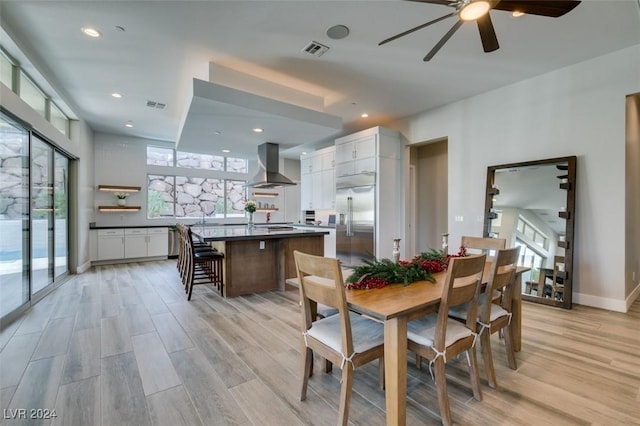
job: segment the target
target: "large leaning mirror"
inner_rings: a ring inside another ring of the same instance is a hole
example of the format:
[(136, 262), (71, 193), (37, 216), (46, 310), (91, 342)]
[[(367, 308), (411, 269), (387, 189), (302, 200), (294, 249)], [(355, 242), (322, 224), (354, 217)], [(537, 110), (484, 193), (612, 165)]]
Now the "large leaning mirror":
[(521, 285), (522, 299), (571, 309), (572, 297), (574, 234), (576, 175), (576, 156), (500, 165), (488, 167), (486, 193), (484, 235), (499, 238), (506, 238), (508, 247), (521, 246), (519, 265), (531, 268), (522, 275)]

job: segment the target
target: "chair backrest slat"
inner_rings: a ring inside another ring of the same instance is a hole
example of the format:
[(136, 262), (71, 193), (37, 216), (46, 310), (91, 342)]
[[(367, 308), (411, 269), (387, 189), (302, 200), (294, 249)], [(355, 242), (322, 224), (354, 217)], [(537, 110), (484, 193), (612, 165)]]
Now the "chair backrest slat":
[(444, 350), (449, 308), (455, 306), (468, 303), (466, 326), (475, 332), (477, 315), (478, 301), (487, 254), (481, 254), (464, 257), (452, 258), (448, 267), (438, 314), (434, 347), (439, 350)]
[(514, 287), (515, 274), (519, 255), (520, 247), (515, 248), (499, 250), (491, 266), (487, 287), (481, 298), (480, 309), (480, 318), (483, 323), (488, 323), (491, 313), (491, 307), (493, 295), (497, 291), (502, 291), (502, 297), (501, 304), (506, 311), (511, 312), (511, 307), (513, 291), (517, 291)]
[(506, 239), (494, 238), (488, 238), (468, 236), (461, 236), (461, 245), (467, 249), (467, 253), (471, 254), (478, 253), (485, 253), (492, 257), (494, 257), (497, 250), (506, 249)]

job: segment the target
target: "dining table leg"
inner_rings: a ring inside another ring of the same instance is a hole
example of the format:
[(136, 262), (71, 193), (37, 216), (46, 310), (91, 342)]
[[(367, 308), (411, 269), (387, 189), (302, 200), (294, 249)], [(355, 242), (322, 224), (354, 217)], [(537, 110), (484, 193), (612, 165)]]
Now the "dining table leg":
[(402, 426), (406, 425), (406, 403), (407, 381), (407, 317), (397, 317), (389, 319), (384, 322), (384, 354), (385, 376), (386, 412), (387, 425)]
[(522, 273), (516, 275), (515, 282), (513, 287), (512, 304), (511, 334), (513, 350), (517, 352), (521, 351), (521, 338), (522, 316), (522, 300), (521, 296), (522, 286)]

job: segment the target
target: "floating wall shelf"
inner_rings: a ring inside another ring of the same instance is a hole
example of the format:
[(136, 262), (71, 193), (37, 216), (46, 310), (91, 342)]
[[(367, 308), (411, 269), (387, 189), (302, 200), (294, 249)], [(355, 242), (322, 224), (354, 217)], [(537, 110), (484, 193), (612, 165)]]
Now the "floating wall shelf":
[(141, 188), (140, 186), (132, 186), (112, 185), (99, 185), (97, 189), (101, 191), (120, 192), (138, 192), (142, 189)]
[(136, 212), (141, 210), (141, 206), (120, 206), (105, 205), (101, 206), (98, 206), (98, 210), (102, 212)]
[(569, 212), (565, 211), (560, 211), (558, 214), (559, 217), (565, 219), (569, 219), (570, 215)]
[(280, 210), (277, 208), (259, 208), (255, 211), (264, 212), (274, 212)]
[(563, 183), (560, 183), (559, 188), (560, 186), (560, 189), (568, 190), (571, 189), (571, 183), (567, 182)]
[(253, 195), (254, 197), (267, 198), (273, 198), (278, 196), (279, 195), (278, 193), (266, 192), (254, 192)]

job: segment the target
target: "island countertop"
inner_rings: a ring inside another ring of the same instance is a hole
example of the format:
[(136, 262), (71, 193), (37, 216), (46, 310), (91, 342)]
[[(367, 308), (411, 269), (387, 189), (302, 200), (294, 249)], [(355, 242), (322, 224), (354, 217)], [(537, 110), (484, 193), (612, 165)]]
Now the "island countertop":
[(191, 230), (193, 235), (200, 240), (206, 242), (240, 240), (254, 240), (277, 239), (287, 238), (306, 237), (314, 235), (322, 235), (329, 234), (329, 230), (317, 229), (296, 229), (291, 226), (276, 225), (266, 226), (257, 225), (251, 228), (247, 226), (227, 226), (219, 227), (192, 225)]

